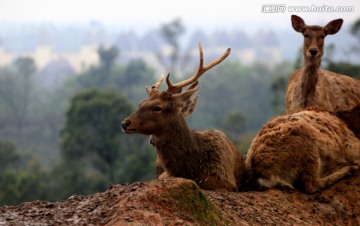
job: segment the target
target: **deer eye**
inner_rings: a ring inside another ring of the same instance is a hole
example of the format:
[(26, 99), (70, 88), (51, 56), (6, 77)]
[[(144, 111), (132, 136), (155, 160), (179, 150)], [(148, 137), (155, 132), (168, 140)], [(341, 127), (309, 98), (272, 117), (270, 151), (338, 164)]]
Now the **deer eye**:
[(155, 107), (151, 110), (155, 112), (160, 112), (162, 110), (161, 107)]
[(310, 36), (308, 34), (304, 34), (304, 37), (307, 38)]
[(322, 39), (324, 39), (326, 37), (322, 35), (322, 36), (319, 37)]

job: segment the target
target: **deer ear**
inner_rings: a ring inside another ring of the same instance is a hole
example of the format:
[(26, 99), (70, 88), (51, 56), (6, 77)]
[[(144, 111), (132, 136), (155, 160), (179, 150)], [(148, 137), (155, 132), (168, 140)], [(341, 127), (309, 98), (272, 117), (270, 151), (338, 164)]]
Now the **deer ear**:
[(191, 115), (195, 109), (197, 103), (198, 97), (197, 95), (193, 100), (190, 100), (184, 104), (185, 105), (181, 108), (181, 112), (185, 118)]
[(291, 16), (292, 27), (293, 27), (295, 31), (302, 33), (303, 32), (305, 27), (305, 23), (303, 19), (301, 17), (294, 15)]
[(146, 86), (146, 90), (149, 96), (150, 96), (152, 90), (150, 86)]
[(181, 106), (180, 109), (181, 112), (184, 116), (185, 117), (189, 116), (194, 110), (196, 106), (198, 98), (197, 94), (199, 89), (199, 87), (195, 87), (197, 88), (189, 89), (187, 90), (182, 93), (176, 95), (179, 101)]
[(340, 30), (343, 23), (343, 20), (341, 19), (338, 19), (334, 20), (328, 23), (325, 27), (325, 31), (326, 35), (332, 35), (336, 33)]
[(185, 91), (181, 93), (177, 94), (174, 95), (178, 98), (179, 98), (179, 100), (183, 102), (185, 101), (185, 102), (189, 100), (193, 101), (197, 96), (198, 90), (199, 92), (199, 87), (194, 87), (196, 88), (188, 89)]

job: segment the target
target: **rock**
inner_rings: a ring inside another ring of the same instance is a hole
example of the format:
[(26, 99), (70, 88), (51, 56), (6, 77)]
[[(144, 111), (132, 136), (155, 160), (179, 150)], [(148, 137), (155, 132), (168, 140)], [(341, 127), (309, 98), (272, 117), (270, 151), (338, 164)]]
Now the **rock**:
[(236, 192), (218, 192), (201, 190), (193, 181), (180, 178), (174, 178), (120, 185), (113, 185), (106, 191), (87, 196), (75, 195), (66, 200), (57, 202), (39, 201), (27, 202), (17, 206), (0, 206), (0, 225), (105, 225), (109, 226), (116, 225), (280, 225), (360, 225), (360, 172), (352, 176), (340, 181), (324, 191), (310, 195), (295, 191), (275, 190)]

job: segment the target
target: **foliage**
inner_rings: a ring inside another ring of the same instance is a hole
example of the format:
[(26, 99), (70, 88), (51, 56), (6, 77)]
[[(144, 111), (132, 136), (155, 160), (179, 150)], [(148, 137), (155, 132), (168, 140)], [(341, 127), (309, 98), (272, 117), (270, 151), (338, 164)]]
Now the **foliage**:
[(360, 40), (360, 18), (359, 18), (351, 25), (350, 29), (350, 33)]
[(137, 105), (138, 102), (146, 97), (145, 87), (154, 84), (155, 80), (154, 74), (154, 70), (147, 65), (144, 60), (140, 59), (134, 60), (129, 62), (125, 67), (118, 66), (114, 68), (114, 73), (111, 82), (112, 86), (117, 89), (125, 93), (130, 102)]
[(154, 70), (148, 67), (148, 65), (142, 59), (138, 59), (131, 61), (125, 66), (115, 64), (115, 58), (119, 52), (116, 47), (110, 47), (107, 49), (103, 47), (98, 48), (98, 53), (100, 56), (100, 65), (91, 67), (84, 72), (76, 76), (70, 84), (74, 89), (76, 91), (92, 88), (111, 88), (121, 90), (133, 104), (138, 102), (144, 94), (145, 86), (150, 85), (154, 82)]
[(16, 128), (18, 132), (22, 130), (28, 114), (29, 106), (29, 101), (33, 90), (32, 77), (36, 70), (34, 61), (30, 58), (18, 58), (14, 63), (13, 67), (3, 68), (0, 72), (0, 97), (3, 102), (5, 106), (6, 110), (7, 119), (11, 119)]
[(72, 184), (70, 189), (66, 191), (70, 194), (77, 193), (86, 194), (97, 191), (104, 190), (108, 184), (112, 183), (131, 182), (142, 179), (150, 179), (155, 177), (155, 170), (151, 174), (151, 168), (155, 169), (154, 164), (155, 151), (149, 151), (147, 141), (141, 137), (131, 137), (121, 132), (121, 120), (131, 113), (133, 109), (124, 96), (113, 90), (102, 90), (92, 89), (80, 93), (72, 98), (69, 109), (66, 113), (66, 122), (61, 134), (62, 141), (61, 148), (63, 160), (56, 171), (61, 172), (59, 180), (65, 186)]
[(41, 169), (38, 161), (33, 158), (29, 158), (18, 150), (12, 142), (6, 141), (0, 141), (0, 205), (4, 205), (17, 204), (21, 202), (42, 198), (46, 198), (47, 189), (46, 188), (46, 182), (47, 174)]
[(93, 165), (98, 168), (101, 172), (109, 175), (110, 180), (114, 180), (114, 168), (115, 162), (119, 157), (119, 148), (121, 140), (121, 119), (131, 113), (132, 107), (127, 102), (124, 97), (112, 90), (104, 91), (100, 91), (94, 89), (80, 93), (74, 97), (71, 101), (70, 107), (66, 113), (66, 120), (64, 129), (60, 132), (63, 141), (61, 150), (65, 161), (83, 161), (85, 156), (90, 154), (95, 154), (100, 160)]
[(6, 141), (1, 141), (0, 144), (0, 172), (2, 172), (6, 169), (10, 167), (14, 167), (14, 162), (16, 162), (19, 158), (20, 157), (18, 152), (17, 151), (15, 146), (12, 142)]
[(272, 102), (273, 112), (279, 114), (284, 112), (285, 110), (285, 96), (287, 85), (287, 78), (285, 77), (280, 76), (276, 78), (271, 82), (271, 88), (274, 96)]
[[(204, 75), (200, 82), (201, 86), (199, 97), (198, 105), (190, 120), (191, 124), (196, 128), (207, 129), (214, 127), (222, 129), (229, 134), (233, 132), (228, 130), (231, 126), (223, 123), (231, 120), (225, 118), (231, 117), (234, 112), (238, 114), (237, 119), (240, 115), (247, 120), (244, 122), (237, 121), (242, 125), (233, 125), (237, 131), (236, 137), (238, 137), (242, 131), (255, 131), (272, 116), (270, 102), (269, 98), (270, 94), (269, 84), (271, 75), (265, 65), (258, 64), (248, 67), (236, 62), (229, 62), (215, 68)], [(241, 131), (238, 127), (242, 127)]]
[(51, 177), (47, 184), (47, 189), (49, 190), (47, 200), (59, 200), (67, 198), (73, 195), (86, 195), (105, 190), (107, 188), (108, 182), (105, 177), (98, 172), (91, 170), (86, 169), (84, 162), (70, 161), (65, 161), (63, 160), (54, 167), (50, 173)]
[(272, 109), (275, 115), (281, 114), (285, 112), (285, 102), (286, 92), (288, 80), (293, 72), (293, 68), (295, 68), (295, 70), (298, 70), (298, 61), (296, 61), (294, 67), (291, 63), (287, 62), (284, 62), (280, 64), (275, 67), (272, 73), (273, 74), (273, 78), (270, 83), (273, 97), (271, 102), (272, 106)]
[(231, 139), (236, 140), (237, 138), (244, 130), (245, 117), (243, 115), (240, 111), (232, 111), (234, 112), (229, 112), (223, 119), (220, 125), (221, 125), (222, 128), (228, 132)]
[(86, 71), (81, 75), (77, 79), (81, 87), (87, 88), (102, 87), (100, 88), (108, 87), (111, 82), (111, 78), (113, 74), (113, 69), (115, 61), (118, 56), (120, 51), (114, 46), (107, 48), (100, 46), (97, 51), (100, 59), (100, 65), (96, 66), (92, 66)]
[(337, 73), (347, 75), (357, 79), (360, 79), (360, 65), (356, 65), (351, 63), (345, 62), (330, 62), (327, 67), (328, 70), (333, 71)]
[[(171, 59), (169, 60), (170, 66), (168, 70), (169, 71), (174, 72), (175, 68), (178, 63), (180, 54), (180, 46), (179, 39), (181, 35), (185, 33), (185, 28), (183, 24), (182, 23), (181, 19), (178, 18), (166, 24), (162, 24), (160, 31), (162, 36), (169, 45), (171, 46), (172, 50), (169, 58)], [(167, 64), (167, 61), (162, 63)]]

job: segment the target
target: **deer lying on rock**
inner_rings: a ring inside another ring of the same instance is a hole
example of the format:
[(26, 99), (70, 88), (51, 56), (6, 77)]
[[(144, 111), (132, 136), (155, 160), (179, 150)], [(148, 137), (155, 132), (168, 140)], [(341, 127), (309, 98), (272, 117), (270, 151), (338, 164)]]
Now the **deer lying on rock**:
[[(189, 128), (186, 122), (186, 117), (194, 111), (198, 97), (196, 96), (199, 89), (197, 79), (208, 70), (220, 63), (231, 53), (229, 48), (221, 57), (204, 67), (203, 64), (203, 52), (201, 44), (199, 44), (200, 58), (200, 63), (197, 73), (192, 77), (176, 84), (171, 84), (168, 73), (166, 80), (168, 88), (160, 93), (159, 88), (163, 80), (163, 77), (151, 87), (147, 87), (148, 98), (142, 101), (136, 111), (122, 121), (123, 130), (127, 133), (136, 133), (146, 135), (151, 135), (151, 143), (156, 147), (157, 153), (157, 164), (163, 167), (165, 172), (158, 178), (163, 178), (168, 176), (185, 178), (194, 180), (202, 189), (213, 190), (234, 191), (243, 184), (245, 169), (241, 154), (236, 147), (226, 136), (223, 132), (216, 130), (194, 131)], [(182, 92), (182, 88), (189, 85), (188, 89)]]
[(261, 130), (253, 140), (245, 160), (245, 166), (251, 182), (263, 188), (283, 187), (293, 189), (295, 188), (302, 189), (309, 193), (313, 193), (326, 187), (331, 185), (354, 171), (359, 169), (360, 159), (360, 141), (342, 120), (326, 111), (313, 107), (298, 112), (273, 118)]
[(324, 51), (324, 40), (326, 36), (336, 34), (342, 26), (343, 20), (339, 19), (329, 22), (325, 27), (313, 25), (312, 26), (306, 25), (302, 18), (292, 14), (291, 20), (294, 30), (303, 34), (304, 38), (303, 54), (304, 58), (303, 67), (292, 74), (289, 80), (286, 95), (286, 112), (290, 113), (312, 106), (319, 106), (329, 111), (334, 112), (350, 110), (360, 103), (360, 81), (345, 75), (341, 75), (330, 71), (324, 70), (320, 68), (322, 58)]
[(360, 103), (359, 105), (352, 109), (343, 111), (334, 112), (333, 114), (344, 121), (347, 125), (349, 129), (353, 131), (356, 136), (360, 139)]

